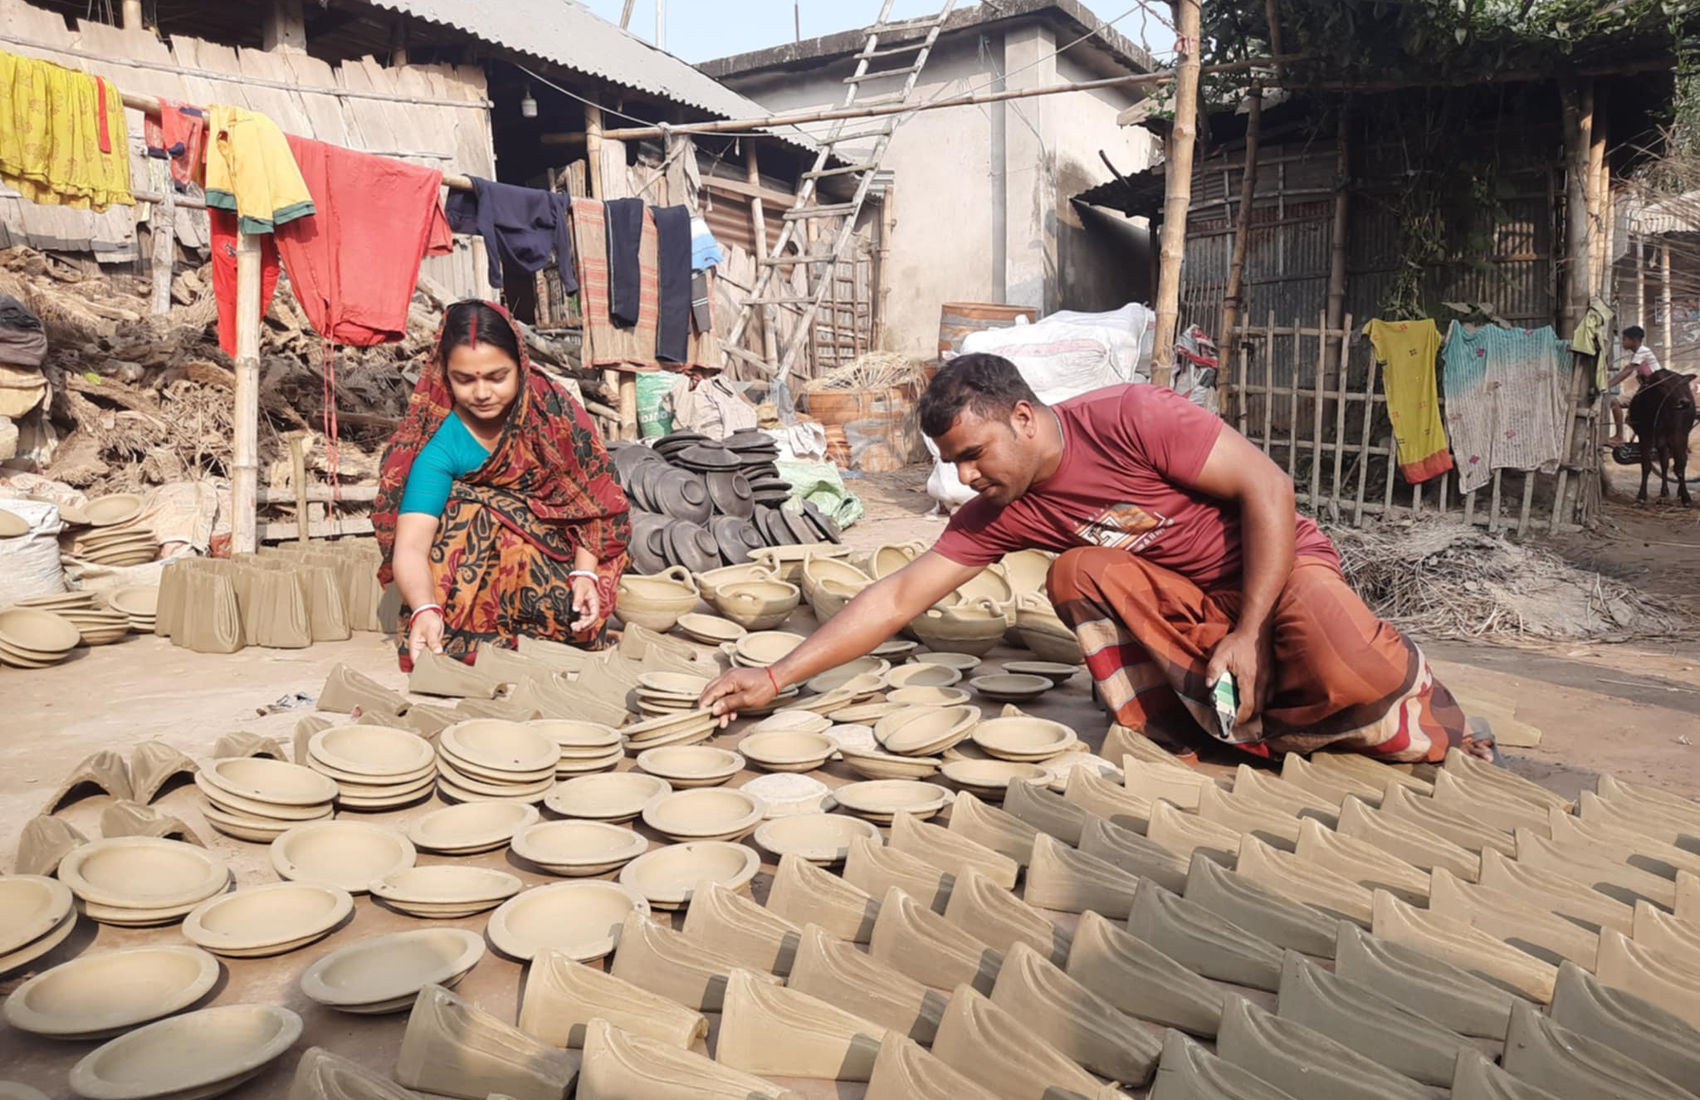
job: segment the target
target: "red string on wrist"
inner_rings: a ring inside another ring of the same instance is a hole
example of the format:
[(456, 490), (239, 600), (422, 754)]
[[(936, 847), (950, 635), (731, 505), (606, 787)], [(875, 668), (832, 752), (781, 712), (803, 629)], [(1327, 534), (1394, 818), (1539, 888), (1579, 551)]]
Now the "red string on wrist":
[(776, 697), (782, 691), (778, 684), (770, 665), (764, 669), (767, 674), (775, 692)]

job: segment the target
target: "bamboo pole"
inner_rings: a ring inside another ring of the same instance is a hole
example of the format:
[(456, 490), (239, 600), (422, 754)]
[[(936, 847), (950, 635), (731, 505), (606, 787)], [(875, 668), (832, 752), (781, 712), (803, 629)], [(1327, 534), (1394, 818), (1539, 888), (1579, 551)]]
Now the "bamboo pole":
[(1646, 265), (1646, 243), (1638, 235), (1634, 242), (1635, 260), (1636, 324), (1644, 328), (1647, 322), (1645, 269)]
[[(609, 140), (655, 139), (666, 133), (735, 133), (829, 121), (863, 119), (966, 106), (1108, 88), (1159, 85), (1175, 79), (1187, 66), (1185, 58), (1177, 69), (1036, 87), (970, 94), (916, 103), (907, 102), (832, 109), (815, 109), (740, 119), (688, 124), (610, 129), (603, 134)], [(1195, 74), (1233, 73), (1268, 67), (1276, 63), (1302, 60), (1302, 54), (1284, 58), (1262, 57), (1202, 67), (1197, 64), (1196, 19), (1191, 62)], [(1189, 2), (1196, 17), (1197, 0), (1182, 0), (1182, 20)]]
[[(1349, 120), (1346, 104), (1341, 102), (1337, 124), (1336, 171), (1329, 278), (1327, 293), (1327, 327), (1339, 327), (1342, 323), (1346, 290), (1346, 240), (1349, 230), (1349, 202), (1347, 184), (1350, 173), (1349, 148)], [(1331, 370), (1339, 372), (1343, 356), (1329, 364)]]
[(255, 235), (239, 231), (236, 243), (237, 274), (235, 384), (234, 393), (232, 485), (233, 507), (231, 547), (234, 553), (253, 553), (257, 548), (257, 449), (259, 382), (259, 348), (261, 320), (261, 244)]
[(1567, 153), (1565, 214), (1566, 232), (1565, 293), (1561, 312), (1559, 336), (1569, 338), (1586, 308), (1591, 265), (1589, 257), (1588, 176), (1591, 141), (1593, 97), (1591, 82), (1579, 86), (1568, 81), (1561, 90), (1564, 139)]
[(1320, 478), (1323, 461), (1324, 383), (1329, 331), (1325, 315), (1318, 315), (1322, 323), (1318, 338), (1317, 356), (1313, 384), (1313, 414), (1312, 467), (1310, 477), (1310, 487), (1312, 502), (1316, 501), (1320, 494)]
[(1352, 318), (1348, 314), (1339, 335), (1339, 346), (1336, 356), (1342, 368), (1335, 372), (1335, 428), (1333, 448), (1333, 463), (1330, 496), (1332, 506), (1332, 518), (1338, 520), (1341, 501), (1342, 464), (1345, 450), (1346, 418), (1346, 388), (1347, 372), (1344, 368), (1347, 357), (1347, 344)]
[(1373, 398), (1378, 368), (1377, 356), (1371, 354), (1369, 358), (1369, 369), (1365, 393), (1364, 412), (1358, 451), (1358, 474), (1352, 524), (1360, 527), (1364, 511), (1374, 412)]
[(1262, 449), (1268, 455), (1272, 448), (1272, 408), (1274, 396), (1275, 320), (1274, 312), (1271, 308), (1268, 313), (1263, 360), (1263, 382)]
[[(761, 193), (757, 143), (747, 139), (744, 143), (746, 179), (752, 190), (750, 197), (750, 214), (758, 272), (768, 257), (768, 245), (764, 205)], [(777, 368), (778, 356), (775, 309), (771, 306), (761, 305), (763, 354), (771, 372)]]
[(1200, 72), (1200, 0), (1176, 0), (1178, 62), (1175, 77), (1175, 115), (1171, 142), (1172, 164), (1161, 233), (1159, 281), (1156, 299), (1156, 327), (1152, 374), (1154, 383), (1167, 388), (1171, 382), (1188, 211), (1190, 204)]
[(1231, 339), (1243, 307), (1243, 279), (1247, 253), (1258, 163), (1262, 107), (1262, 92), (1260, 82), (1253, 80), (1250, 86), (1246, 141), (1238, 208), (1235, 213), (1233, 245), (1224, 299), (1221, 330), (1225, 339)]
[(1671, 288), (1672, 276), (1671, 248), (1668, 239), (1661, 243), (1661, 271), (1660, 298), (1662, 333), (1662, 350), (1661, 365), (1667, 369), (1673, 369), (1673, 339), (1672, 296)]
[[(1586, 181), (1589, 234), (1589, 263), (1587, 287), (1590, 296), (1600, 284), (1605, 261), (1605, 191), (1602, 185), (1605, 177), (1605, 156), (1607, 136), (1605, 107), (1608, 85), (1601, 83), (1593, 92)], [(1575, 322), (1580, 323), (1582, 313), (1578, 312)], [(1586, 310), (1587, 302), (1584, 298), (1581, 309)]]
[(171, 305), (171, 290), (175, 252), (175, 230), (176, 212), (175, 191), (168, 168), (161, 202), (156, 205), (150, 218), (152, 241), (152, 257), (150, 313), (155, 316), (162, 316), (168, 313)]
[(296, 509), (297, 541), (303, 545), (310, 541), (310, 517), (308, 507), (308, 488), (306, 478), (305, 449), (303, 437), (297, 436), (290, 441), (291, 472), (293, 495)]

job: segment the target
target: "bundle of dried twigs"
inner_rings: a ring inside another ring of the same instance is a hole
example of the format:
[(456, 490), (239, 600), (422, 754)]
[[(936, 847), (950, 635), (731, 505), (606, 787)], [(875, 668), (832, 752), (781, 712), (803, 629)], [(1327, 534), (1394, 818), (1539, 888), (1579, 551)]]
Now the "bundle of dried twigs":
[(851, 362), (807, 382), (802, 388), (804, 393), (828, 391), (881, 390), (913, 386), (917, 387), (925, 381), (922, 361), (900, 353), (876, 351), (863, 354)]

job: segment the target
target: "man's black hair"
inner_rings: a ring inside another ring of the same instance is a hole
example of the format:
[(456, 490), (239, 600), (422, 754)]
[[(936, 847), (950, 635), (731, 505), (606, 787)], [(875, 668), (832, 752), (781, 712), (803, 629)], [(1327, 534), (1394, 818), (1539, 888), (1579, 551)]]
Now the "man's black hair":
[(487, 301), (468, 299), (453, 303), (446, 309), (441, 341), (438, 350), (442, 364), (446, 367), (450, 353), (457, 347), (478, 344), (492, 344), (499, 348), (518, 364), (520, 360), (520, 351), (513, 326)]
[(1024, 401), (1036, 407), (1040, 405), (1038, 398), (1010, 360), (993, 354), (973, 353), (960, 356), (946, 363), (922, 394), (918, 407), (921, 431), (935, 439), (947, 433), (965, 407), (984, 419), (1008, 418), (1017, 404)]
[(1621, 335), (1627, 338), (1639, 340), (1644, 340), (1645, 336), (1645, 330), (1640, 326), (1636, 325), (1626, 326)]

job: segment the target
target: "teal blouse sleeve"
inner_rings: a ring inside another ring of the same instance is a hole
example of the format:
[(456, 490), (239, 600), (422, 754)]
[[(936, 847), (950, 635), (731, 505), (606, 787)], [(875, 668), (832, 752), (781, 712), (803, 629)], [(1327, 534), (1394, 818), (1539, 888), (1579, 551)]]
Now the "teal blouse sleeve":
[(472, 436), (458, 416), (450, 415), (416, 457), (410, 471), (399, 509), (401, 514), (414, 513), (441, 516), (449, 499), (454, 481), (477, 470), (488, 458), (489, 452)]

